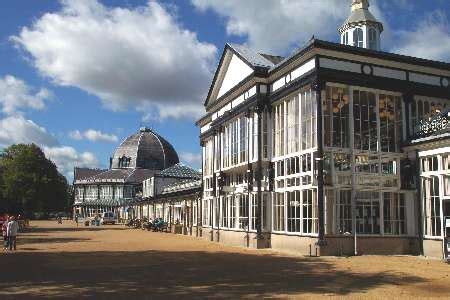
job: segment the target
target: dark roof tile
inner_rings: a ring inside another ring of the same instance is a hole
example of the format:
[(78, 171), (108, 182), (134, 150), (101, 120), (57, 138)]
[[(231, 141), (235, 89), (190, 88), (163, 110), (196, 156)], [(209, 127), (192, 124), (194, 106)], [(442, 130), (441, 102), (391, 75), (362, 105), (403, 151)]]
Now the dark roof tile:
[(154, 170), (144, 169), (135, 169), (134, 172), (132, 172), (126, 180), (127, 183), (141, 183), (145, 180), (154, 176), (155, 172)]
[(108, 170), (103, 169), (97, 169), (83, 168), (75, 167), (74, 170), (74, 181), (80, 180), (84, 180), (97, 175), (106, 171)]

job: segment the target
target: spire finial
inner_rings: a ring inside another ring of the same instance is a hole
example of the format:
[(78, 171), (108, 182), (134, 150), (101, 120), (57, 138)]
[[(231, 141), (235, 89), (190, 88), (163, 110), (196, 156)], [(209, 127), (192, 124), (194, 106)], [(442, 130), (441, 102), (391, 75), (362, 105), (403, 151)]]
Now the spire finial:
[(368, 8), (370, 5), (368, 0), (352, 0), (352, 4), (351, 8), (353, 12), (354, 11), (358, 9), (368, 9)]

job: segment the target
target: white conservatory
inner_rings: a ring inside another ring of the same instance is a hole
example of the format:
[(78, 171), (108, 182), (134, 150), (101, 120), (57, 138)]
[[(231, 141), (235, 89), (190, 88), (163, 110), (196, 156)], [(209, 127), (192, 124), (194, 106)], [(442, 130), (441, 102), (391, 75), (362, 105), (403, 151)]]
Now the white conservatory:
[(352, 254), (421, 254), (438, 257), (444, 256), (445, 218), (450, 217), (450, 127), (449, 123), (450, 91), (450, 64), (394, 54), (380, 51), (382, 24), (371, 15), (368, 0), (353, 0), (351, 15), (340, 29), (341, 44), (314, 39), (287, 58), (261, 53), (240, 45), (226, 44), (205, 103), (206, 113), (198, 122), (203, 153), (203, 195), (198, 215), (202, 236), (209, 240), (250, 247), (283, 249), (305, 254), (331, 255)]

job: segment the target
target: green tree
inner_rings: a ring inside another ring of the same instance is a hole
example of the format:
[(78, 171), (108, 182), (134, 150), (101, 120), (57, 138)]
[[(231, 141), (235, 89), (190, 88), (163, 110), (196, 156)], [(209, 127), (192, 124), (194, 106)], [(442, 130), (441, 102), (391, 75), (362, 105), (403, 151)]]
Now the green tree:
[(46, 158), (42, 150), (36, 144), (17, 144), (6, 148), (0, 156), (0, 180), (1, 188), (0, 209), (14, 213), (22, 213), (29, 216), (34, 212), (43, 212), (60, 211), (66, 209), (68, 201), (67, 182), (65, 178), (57, 170), (56, 166), (53, 162)]

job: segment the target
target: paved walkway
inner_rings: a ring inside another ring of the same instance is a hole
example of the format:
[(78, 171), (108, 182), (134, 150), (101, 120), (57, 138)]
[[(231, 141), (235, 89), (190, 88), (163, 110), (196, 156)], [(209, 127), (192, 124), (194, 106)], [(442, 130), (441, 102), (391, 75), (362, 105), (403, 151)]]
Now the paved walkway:
[(0, 253), (0, 264), (0, 299), (40, 297), (62, 297), (77, 298), (84, 297), (107, 298), (188, 298), (211, 297), (227, 298), (248, 297), (315, 297), (322, 296), (349, 297), (399, 297), (406, 298), (431, 296), (438, 297), (450, 297), (450, 266), (439, 261), (413, 257), (398, 257), (368, 256), (348, 258), (316, 258), (288, 256), (268, 250), (253, 250), (226, 246), (189, 237), (164, 233), (156, 233), (126, 228), (122, 226), (76, 227), (72, 221), (66, 221), (61, 225), (54, 222), (31, 222), (32, 228), (19, 237), (19, 251), (15, 253)]

